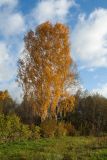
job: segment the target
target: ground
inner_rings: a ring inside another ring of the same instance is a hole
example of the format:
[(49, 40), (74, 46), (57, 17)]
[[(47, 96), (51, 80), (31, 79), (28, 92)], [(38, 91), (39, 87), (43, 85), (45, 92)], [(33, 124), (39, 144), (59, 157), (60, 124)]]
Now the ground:
[(0, 144), (0, 160), (107, 160), (107, 137), (96, 137), (98, 138), (92, 137), (62, 137), (60, 138), (46, 138), (33, 141), (29, 141), (5, 143), (6, 144)]

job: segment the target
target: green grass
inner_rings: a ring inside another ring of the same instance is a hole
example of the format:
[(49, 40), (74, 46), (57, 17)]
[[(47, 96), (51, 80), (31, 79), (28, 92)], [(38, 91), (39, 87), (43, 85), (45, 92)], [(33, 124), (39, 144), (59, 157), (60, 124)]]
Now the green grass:
[(87, 137), (64, 137), (60, 138), (42, 139), (41, 139), (34, 141), (15, 142), (3, 144), (0, 144), (0, 160), (107, 160), (107, 138), (101, 137), (103, 138)]

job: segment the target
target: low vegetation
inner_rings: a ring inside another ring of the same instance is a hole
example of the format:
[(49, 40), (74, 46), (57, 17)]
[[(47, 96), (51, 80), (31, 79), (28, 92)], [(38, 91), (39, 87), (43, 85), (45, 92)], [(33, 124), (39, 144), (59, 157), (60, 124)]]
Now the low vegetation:
[(34, 141), (23, 141), (19, 143), (20, 142), (14, 142), (2, 144), (0, 144), (0, 159), (5, 160), (20, 160), (18, 159), (23, 160), (107, 160), (107, 137), (98, 138), (92, 137), (62, 137), (58, 138), (44, 138)]

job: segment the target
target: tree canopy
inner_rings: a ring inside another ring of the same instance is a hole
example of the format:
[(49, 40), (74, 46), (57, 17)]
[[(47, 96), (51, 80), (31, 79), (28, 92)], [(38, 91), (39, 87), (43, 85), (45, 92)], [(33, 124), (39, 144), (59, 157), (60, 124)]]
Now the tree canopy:
[(65, 25), (58, 23), (54, 24), (53, 26), (50, 22), (46, 22), (36, 27), (35, 31), (29, 31), (26, 35), (24, 39), (25, 45), (25, 47), (22, 58), (21, 57), (18, 63), (19, 68), (18, 77), (18, 82), (22, 85), (24, 92), (24, 98), (31, 102), (35, 112), (44, 118), (50, 115), (47, 114), (55, 115), (54, 114), (60, 97), (66, 90), (67, 86), (69, 86), (73, 81), (75, 76), (73, 71), (71, 71), (71, 66), (73, 63), (73, 59), (72, 61), (70, 50), (69, 33), (69, 29)]

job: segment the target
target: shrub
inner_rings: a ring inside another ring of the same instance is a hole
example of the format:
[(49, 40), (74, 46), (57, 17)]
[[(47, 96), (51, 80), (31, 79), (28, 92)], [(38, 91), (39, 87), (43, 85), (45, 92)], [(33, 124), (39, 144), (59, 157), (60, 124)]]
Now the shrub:
[(0, 114), (0, 140), (1, 142), (5, 141), (6, 137), (7, 137), (6, 126), (6, 122), (5, 118), (3, 114)]
[(17, 140), (19, 138), (20, 134), (19, 131), (20, 133), (20, 127), (21, 123), (19, 117), (14, 114), (12, 115), (10, 115), (6, 117), (6, 128), (7, 136), (7, 140), (12, 141)]
[(20, 140), (26, 140), (30, 138), (31, 136), (31, 131), (28, 125), (22, 124), (21, 123), (20, 130), (20, 138), (19, 136)]
[(20, 118), (14, 114), (13, 115), (3, 116), (5, 115), (0, 115), (0, 141), (3, 142), (13, 141), (18, 140), (22, 140), (30, 138), (31, 134), (31, 132), (28, 125), (25, 125), (20, 122)]
[(41, 128), (39, 126), (31, 125), (30, 130), (31, 128), (31, 138), (34, 139), (39, 139), (41, 135)]
[(70, 123), (65, 123), (65, 129), (67, 130), (67, 134), (68, 136), (72, 136), (76, 135), (76, 130), (74, 126)]
[(66, 136), (67, 132), (67, 130), (66, 130), (64, 122), (62, 122), (58, 123), (55, 133), (55, 136), (59, 136), (57, 137), (62, 136)]
[(41, 135), (44, 137), (54, 137), (57, 127), (57, 123), (56, 120), (52, 119), (53, 120), (46, 119), (46, 120), (42, 122), (40, 126), (41, 128)]

